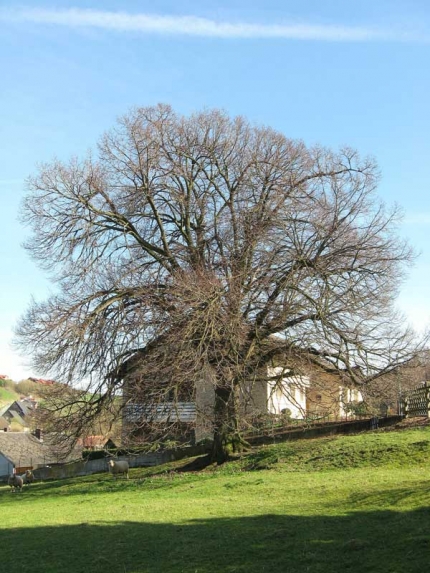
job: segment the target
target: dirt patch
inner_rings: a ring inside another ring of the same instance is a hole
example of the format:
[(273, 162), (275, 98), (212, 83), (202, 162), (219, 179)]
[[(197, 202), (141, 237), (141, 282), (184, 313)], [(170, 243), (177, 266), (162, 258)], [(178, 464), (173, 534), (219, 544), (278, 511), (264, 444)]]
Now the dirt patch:
[(424, 417), (413, 417), (411, 418), (406, 418), (401, 421), (394, 426), (394, 429), (406, 429), (430, 426), (430, 418)]

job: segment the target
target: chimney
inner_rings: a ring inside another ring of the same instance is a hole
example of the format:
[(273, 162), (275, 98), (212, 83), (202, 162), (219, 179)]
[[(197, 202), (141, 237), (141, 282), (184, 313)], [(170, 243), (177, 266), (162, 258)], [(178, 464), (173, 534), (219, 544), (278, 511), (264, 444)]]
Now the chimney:
[(35, 437), (40, 441), (43, 442), (43, 434), (41, 429), (39, 428), (37, 428), (34, 433)]

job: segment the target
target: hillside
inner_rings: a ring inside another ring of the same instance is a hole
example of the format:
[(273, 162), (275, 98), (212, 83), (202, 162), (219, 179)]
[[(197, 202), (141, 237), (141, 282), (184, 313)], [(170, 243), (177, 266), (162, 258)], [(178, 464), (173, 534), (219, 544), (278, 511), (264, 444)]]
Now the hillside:
[[(14, 401), (19, 401), (22, 397), (26, 397), (30, 396), (39, 403), (37, 412), (42, 413), (43, 404), (46, 397), (46, 390), (52, 387), (53, 381), (45, 380), (38, 382), (33, 379), (24, 380), (17, 382), (7, 379), (0, 379), (0, 410)], [(99, 420), (93, 424), (93, 427), (87, 430), (93, 435), (101, 436), (105, 438), (111, 438), (117, 443), (119, 443), (121, 434), (121, 419), (120, 415), (111, 425), (110, 421), (106, 422), (102, 415)], [(46, 419), (39, 421), (42, 429), (48, 431), (55, 431), (55, 423), (49, 424)], [(14, 431), (23, 431), (21, 426), (10, 427)]]
[(6, 487), (0, 488), (2, 556), (2, 566), (10, 573), (79, 573), (111, 570), (129, 573), (231, 573), (235, 572), (260, 573), (337, 573), (341, 571), (383, 573), (416, 573), (427, 570), (430, 547), (430, 426), (398, 431), (377, 431), (360, 435), (307, 440), (257, 448), (242, 458), (219, 467), (212, 465), (200, 471), (190, 471), (199, 460), (188, 460), (157, 467), (132, 469), (130, 480), (116, 479), (106, 473), (83, 478), (37, 484), (21, 494), (10, 495)]
[(0, 379), (0, 407), (20, 399), (23, 396), (27, 396), (32, 395), (37, 400), (41, 398), (44, 386), (36, 382), (29, 380), (23, 380), (18, 382), (8, 379)]
[(241, 464), (250, 469), (266, 469), (270, 468), (290, 472), (304, 471), (309, 472), (338, 469), (372, 468), (377, 467), (401, 467), (409, 465), (430, 463), (430, 427), (405, 429), (400, 424), (398, 429), (390, 429), (373, 432), (365, 432), (352, 436), (327, 437), (310, 440), (299, 440), (295, 442), (287, 442), (273, 446), (268, 446), (260, 448), (245, 458)]

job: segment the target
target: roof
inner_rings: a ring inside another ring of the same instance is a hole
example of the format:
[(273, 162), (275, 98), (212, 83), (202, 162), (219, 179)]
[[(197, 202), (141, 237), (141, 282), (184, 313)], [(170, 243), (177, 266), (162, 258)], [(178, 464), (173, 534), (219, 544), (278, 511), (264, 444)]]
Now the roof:
[(154, 405), (137, 403), (127, 404), (124, 409), (123, 414), (125, 421), (131, 423), (144, 420), (154, 422), (194, 422), (196, 419), (196, 407), (194, 402), (162, 402), (164, 403)]
[(29, 380), (36, 383), (44, 385), (52, 385), (57, 383), (53, 380), (31, 377), (30, 376)]
[(28, 398), (25, 398), (21, 400), (17, 400), (10, 404), (0, 409), (0, 415), (8, 414), (13, 415), (13, 413), (17, 413), (20, 417), (24, 417), (31, 414), (34, 410), (37, 402)]
[(26, 416), (32, 413), (34, 409), (36, 402), (28, 398), (24, 398), (24, 399), (18, 401), (17, 403), (22, 412), (22, 416)]
[(25, 427), (29, 427), (29, 424), (25, 421), (24, 417), (20, 415), (16, 412), (12, 410), (11, 411), (7, 413), (9, 414), (11, 418), (10, 421), (11, 423), (14, 422), (18, 423), (21, 426)]
[(41, 442), (36, 438), (30, 434), (25, 432), (2, 432), (0, 435), (0, 453), (6, 457), (17, 466), (31, 466), (44, 463), (43, 447)]
[(28, 432), (0, 432), (0, 454), (2, 454), (17, 466), (33, 466), (49, 464), (78, 458), (81, 454), (81, 450), (75, 448), (70, 454), (65, 455), (60, 447), (53, 444), (53, 438), (49, 436), (44, 437), (44, 441), (42, 442)]
[(78, 441), (79, 444), (86, 448), (97, 447), (103, 447), (107, 439), (105, 436), (101, 435), (90, 435), (92, 436), (87, 436), (79, 440)]

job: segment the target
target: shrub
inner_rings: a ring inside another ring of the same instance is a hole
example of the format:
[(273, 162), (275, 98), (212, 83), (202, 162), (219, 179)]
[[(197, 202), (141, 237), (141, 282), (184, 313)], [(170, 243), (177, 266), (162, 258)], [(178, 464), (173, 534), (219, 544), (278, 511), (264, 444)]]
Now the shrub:
[(40, 388), (40, 387), (37, 383), (33, 382), (30, 380), (22, 380), (16, 384), (15, 391), (16, 391), (26, 396), (34, 394), (38, 392)]
[(3, 380), (4, 384), (3, 387), (8, 390), (12, 392), (16, 392), (16, 385), (14, 381), (10, 379), (5, 379), (7, 380)]
[(357, 416), (365, 416), (369, 415), (369, 411), (366, 403), (364, 402), (353, 401), (345, 404), (344, 408), (346, 412), (346, 413), (351, 414)]

